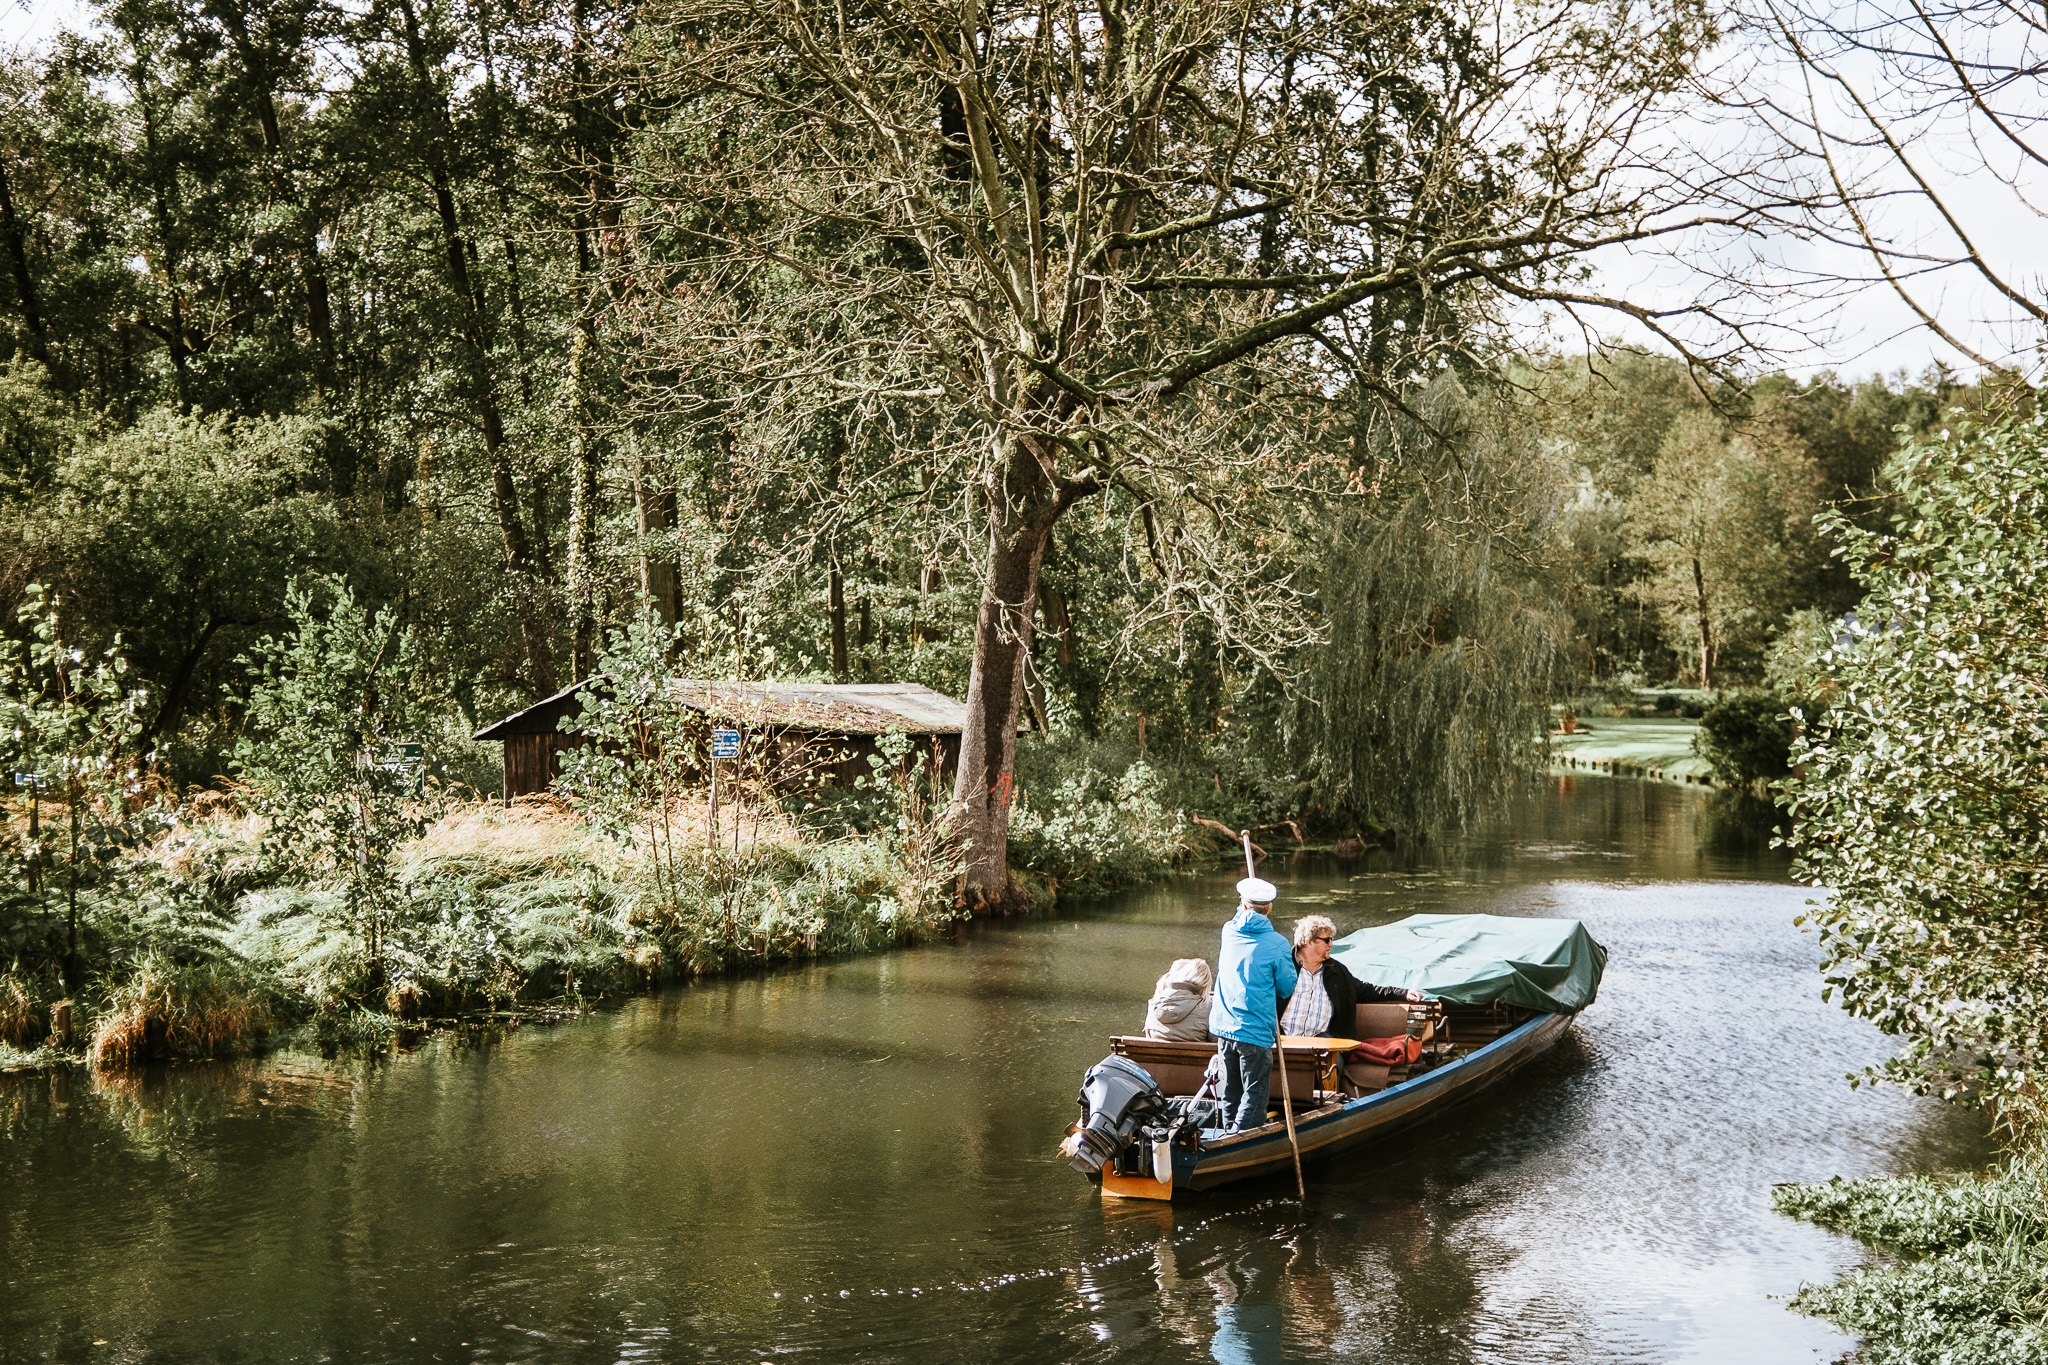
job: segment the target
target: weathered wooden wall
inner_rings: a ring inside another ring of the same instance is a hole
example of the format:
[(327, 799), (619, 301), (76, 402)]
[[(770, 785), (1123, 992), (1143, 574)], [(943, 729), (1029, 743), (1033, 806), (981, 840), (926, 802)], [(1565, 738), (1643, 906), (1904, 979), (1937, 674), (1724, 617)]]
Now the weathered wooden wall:
[(561, 772), (560, 753), (577, 742), (572, 736), (556, 732), (541, 732), (506, 736), (504, 766), (505, 794), (507, 799), (546, 791)]
[[(743, 767), (755, 770), (746, 775), (766, 778), (771, 786), (798, 789), (814, 786), (847, 787), (874, 772), (868, 760), (880, 752), (874, 737), (861, 735), (810, 736), (792, 743), (768, 741), (781, 757), (763, 766), (765, 752), (758, 736)], [(561, 754), (579, 741), (574, 736), (554, 731), (508, 734), (504, 739), (505, 794), (508, 799), (548, 791), (561, 772)], [(942, 783), (949, 786), (957, 769), (959, 735), (913, 736), (914, 751), (931, 752), (935, 740)], [(683, 775), (686, 781), (704, 781), (706, 775), (692, 769)]]

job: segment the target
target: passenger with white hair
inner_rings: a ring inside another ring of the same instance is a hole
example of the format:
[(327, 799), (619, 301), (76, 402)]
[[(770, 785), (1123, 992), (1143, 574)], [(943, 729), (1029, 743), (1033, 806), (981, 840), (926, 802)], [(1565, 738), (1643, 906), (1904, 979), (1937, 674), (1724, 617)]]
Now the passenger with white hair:
[(1331, 955), (1337, 928), (1330, 919), (1320, 915), (1308, 915), (1294, 922), (1292, 937), (1294, 960), (1298, 969), (1295, 988), (1282, 1013), (1279, 1029), (1283, 1035), (1298, 1037), (1348, 1036), (1354, 1025), (1356, 1004), (1364, 1002), (1408, 1001), (1419, 1002), (1425, 998), (1421, 992), (1396, 986), (1379, 986), (1358, 981), (1343, 964)]
[(1176, 960), (1157, 982), (1148, 1004), (1143, 1034), (1148, 1038), (1172, 1041), (1208, 1042), (1210, 1038), (1207, 1026), (1211, 1005), (1210, 994), (1214, 975), (1205, 959), (1182, 959)]

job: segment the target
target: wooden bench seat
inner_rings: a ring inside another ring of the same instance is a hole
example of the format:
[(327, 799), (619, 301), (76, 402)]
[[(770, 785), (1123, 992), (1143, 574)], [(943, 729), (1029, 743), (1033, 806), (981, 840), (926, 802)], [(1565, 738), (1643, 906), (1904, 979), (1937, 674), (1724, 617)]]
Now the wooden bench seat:
[[(1207, 1066), (1217, 1051), (1215, 1042), (1166, 1041), (1137, 1036), (1120, 1036), (1110, 1039), (1112, 1052), (1144, 1068), (1167, 1097), (1191, 1096), (1199, 1092)], [(1491, 1041), (1520, 1023), (1527, 1013), (1496, 1006), (1451, 1006), (1445, 1007), (1447, 1041), (1463, 1048)], [(1366, 1039), (1405, 1037), (1411, 1006), (1401, 1002), (1374, 1002), (1356, 1006), (1351, 1038)], [(1351, 1094), (1371, 1094), (1407, 1079), (1412, 1069), (1405, 1065), (1388, 1066), (1354, 1056), (1342, 1065), (1343, 1090)], [(1303, 1102), (1335, 1080), (1328, 1070), (1319, 1075), (1315, 1057), (1291, 1047), (1288, 1051), (1288, 1086)], [(1276, 1104), (1281, 1096), (1280, 1077), (1274, 1076), (1270, 1092)]]
[[(1162, 1093), (1169, 1097), (1190, 1096), (1199, 1092), (1206, 1069), (1217, 1050), (1215, 1042), (1171, 1042), (1136, 1036), (1121, 1036), (1110, 1039), (1112, 1052), (1140, 1066), (1153, 1076)], [(1317, 1055), (1292, 1047), (1287, 1050), (1287, 1082), (1293, 1094), (1305, 1100), (1319, 1089)], [(1275, 1073), (1269, 1092), (1276, 1104), (1281, 1094), (1281, 1078)]]

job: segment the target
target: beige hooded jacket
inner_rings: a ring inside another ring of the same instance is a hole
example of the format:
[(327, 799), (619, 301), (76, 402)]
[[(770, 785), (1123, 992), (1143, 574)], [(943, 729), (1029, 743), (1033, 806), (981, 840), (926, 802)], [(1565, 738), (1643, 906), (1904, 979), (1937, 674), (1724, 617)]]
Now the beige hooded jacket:
[(1145, 1037), (1163, 1040), (1204, 1042), (1210, 1040), (1208, 1021), (1213, 974), (1208, 962), (1201, 959), (1181, 959), (1174, 962), (1168, 971), (1159, 978), (1147, 1007), (1144, 1031)]

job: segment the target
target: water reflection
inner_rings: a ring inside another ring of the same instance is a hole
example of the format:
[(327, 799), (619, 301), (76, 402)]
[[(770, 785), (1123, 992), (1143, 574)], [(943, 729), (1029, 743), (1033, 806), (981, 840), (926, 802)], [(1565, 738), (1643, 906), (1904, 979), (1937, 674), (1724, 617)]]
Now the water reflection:
[(1712, 838), (1713, 809), (1692, 791), (1592, 778), (1561, 780), (1477, 837), (1420, 855), (1343, 864), (1308, 859), (1276, 870), (1289, 909), (1315, 907), (1347, 929), (1437, 908), (1582, 917), (1614, 955), (1601, 1001), (1558, 1047), (1480, 1102), (1398, 1142), (1311, 1167), (1305, 1214), (1288, 1180), (1169, 1205), (1103, 1201), (1053, 1154), (1081, 1070), (1141, 1019), (1144, 997), (1165, 961), (1213, 952), (1233, 873), (1180, 878), (1109, 908), (1037, 922), (972, 926), (953, 944), (638, 999), (613, 1012), (471, 1048), (437, 1038), (414, 1055), (366, 1065), (293, 1056), (100, 1078), (41, 1076), (0, 1082), (0, 1354), (10, 1359), (496, 1361), (760, 1359), (1582, 1362), (1828, 1359), (1847, 1343), (1772, 1300), (1861, 1256), (1855, 1245), (1770, 1213), (1771, 1182), (1970, 1162), (1985, 1152), (1971, 1119), (1891, 1092), (1850, 1092), (1840, 1076), (1884, 1053), (1883, 1039), (1819, 1001), (1813, 947), (1790, 926), (1807, 893), (1785, 882), (1783, 857)]
[[(1228, 1265), (1213, 1272), (1207, 1279), (1216, 1299), (1213, 1311), (1216, 1327), (1209, 1344), (1211, 1358), (1219, 1365), (1269, 1365), (1282, 1359), (1282, 1266), (1268, 1244), (1254, 1241)], [(1295, 1288), (1290, 1277), (1286, 1289)]]

